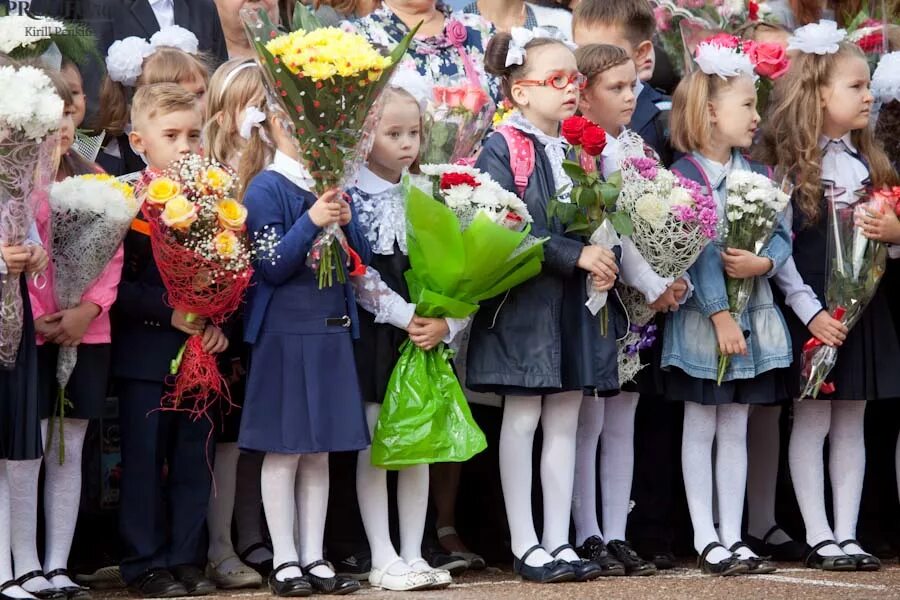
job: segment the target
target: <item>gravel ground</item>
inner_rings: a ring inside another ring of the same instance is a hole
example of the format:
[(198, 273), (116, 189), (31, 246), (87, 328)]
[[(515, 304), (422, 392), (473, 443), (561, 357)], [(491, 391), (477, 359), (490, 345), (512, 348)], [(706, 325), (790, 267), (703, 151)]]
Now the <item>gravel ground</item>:
[[(702, 575), (695, 569), (684, 567), (665, 572), (654, 577), (602, 579), (592, 583), (543, 585), (523, 583), (508, 571), (490, 569), (480, 574), (468, 574), (456, 579), (454, 585), (446, 590), (403, 593), (381, 591), (366, 587), (352, 596), (375, 600), (492, 600), (496, 599), (587, 600), (591, 599), (606, 600), (684, 599), (699, 600), (815, 599), (820, 600), (832, 599), (851, 600), (900, 599), (900, 568), (895, 563), (876, 573), (827, 573), (801, 568), (794, 564), (785, 564), (775, 573), (770, 575), (718, 578)], [(220, 599), (269, 598), (268, 592), (260, 590), (223, 594)], [(123, 592), (113, 593), (94, 593), (97, 600), (118, 600), (126, 596)]]

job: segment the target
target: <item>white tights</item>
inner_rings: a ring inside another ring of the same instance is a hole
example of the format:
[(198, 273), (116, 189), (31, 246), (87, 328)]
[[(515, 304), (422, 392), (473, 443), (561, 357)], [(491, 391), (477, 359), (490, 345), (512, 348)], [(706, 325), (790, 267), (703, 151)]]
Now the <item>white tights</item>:
[[(683, 475), (689, 511), (694, 531), (694, 547), (699, 554), (712, 542), (719, 542), (727, 549), (740, 540), (747, 471), (747, 449), (746, 445), (748, 405), (739, 404), (708, 406), (686, 401), (685, 406), (682, 452)], [(730, 556), (730, 552), (716, 547), (706, 558), (711, 563), (718, 563)], [(713, 517), (713, 471), (714, 467), (719, 519), (719, 532), (715, 529)], [(713, 457), (713, 442), (717, 451)]]
[(591, 536), (604, 537), (599, 526), (596, 507), (597, 447), (600, 442), (600, 457), (599, 474), (602, 499), (602, 521), (607, 540), (624, 540), (629, 506), (634, 464), (634, 417), (639, 395), (632, 392), (622, 392), (616, 396), (608, 399), (585, 396), (580, 410), (577, 433), (577, 448), (573, 502), (573, 516), (576, 532), (576, 544), (580, 546)]
[[(795, 492), (806, 529), (807, 542), (811, 547), (825, 540), (843, 541), (855, 538), (865, 467), (864, 417), (866, 402), (860, 401), (796, 400), (794, 404), (794, 419), (789, 448), (789, 461)], [(826, 435), (829, 439), (829, 469), (833, 498), (834, 530), (828, 525), (825, 504), (823, 450)], [(844, 553), (837, 545), (829, 545), (818, 551), (822, 556), (839, 556)], [(848, 554), (860, 554), (864, 551), (856, 545), (848, 545), (845, 549)]]
[[(10, 491), (8, 473), (8, 467), (10, 461), (0, 459), (0, 584), (8, 582), (14, 578), (12, 566), (11, 543)], [(29, 599), (33, 600), (33, 596), (22, 588), (14, 585), (6, 589), (3, 593), (8, 596), (15, 598)]]
[[(533, 442), (538, 423), (542, 425), (543, 441), (540, 468), (544, 510), (544, 528), (541, 543), (544, 549), (533, 552), (525, 562), (531, 566), (545, 565), (553, 560), (549, 552), (568, 543), (569, 526), (574, 482), (576, 445), (575, 435), (582, 398), (581, 392), (564, 392), (546, 396), (506, 397), (499, 445), (501, 481), (510, 530), (512, 551), (519, 558), (532, 547), (538, 544), (531, 504)], [(571, 550), (565, 550), (557, 556), (561, 559), (571, 561), (579, 557)]]
[[(373, 568), (384, 570), (393, 575), (400, 575), (411, 570), (421, 570), (428, 567), (422, 561), (421, 549), (428, 503), (429, 471), (427, 464), (410, 466), (399, 471), (397, 495), (400, 537), (400, 553), (396, 551), (390, 536), (387, 478), (387, 470), (371, 465), (371, 448), (359, 452), (357, 466), (357, 492), (361, 515), (370, 548)], [(365, 407), (367, 422), (372, 435), (381, 409), (380, 404), (367, 402)], [(409, 566), (418, 563), (414, 568)]]

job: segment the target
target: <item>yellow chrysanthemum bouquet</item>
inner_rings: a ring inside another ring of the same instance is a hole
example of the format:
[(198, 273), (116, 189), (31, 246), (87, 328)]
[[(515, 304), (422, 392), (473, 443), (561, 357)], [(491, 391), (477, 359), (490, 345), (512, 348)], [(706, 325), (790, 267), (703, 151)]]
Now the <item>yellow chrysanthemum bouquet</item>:
[[(371, 133), (379, 111), (373, 110), (395, 67), (406, 51), (417, 28), (411, 32), (385, 57), (362, 36), (332, 27), (324, 27), (306, 7), (298, 2), (295, 8), (292, 33), (282, 32), (272, 23), (263, 9), (244, 9), (241, 13), (251, 44), (255, 49), (269, 89), (292, 121), (301, 159), (315, 182), (315, 192), (320, 195), (328, 190), (346, 188), (364, 161), (371, 144)], [(322, 232), (310, 252), (307, 263), (316, 270), (320, 287), (331, 286), (335, 275), (340, 283), (346, 281), (347, 262), (355, 257), (340, 229), (335, 225)]]

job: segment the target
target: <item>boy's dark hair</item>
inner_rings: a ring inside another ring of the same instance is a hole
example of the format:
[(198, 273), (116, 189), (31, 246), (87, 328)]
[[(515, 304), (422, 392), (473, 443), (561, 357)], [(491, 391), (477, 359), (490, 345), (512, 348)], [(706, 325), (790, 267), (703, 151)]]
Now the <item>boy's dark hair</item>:
[(628, 40), (635, 47), (646, 41), (652, 40), (656, 31), (656, 22), (652, 7), (648, 0), (582, 0), (573, 11), (573, 30), (578, 27), (589, 28), (595, 25), (613, 25), (622, 27)]

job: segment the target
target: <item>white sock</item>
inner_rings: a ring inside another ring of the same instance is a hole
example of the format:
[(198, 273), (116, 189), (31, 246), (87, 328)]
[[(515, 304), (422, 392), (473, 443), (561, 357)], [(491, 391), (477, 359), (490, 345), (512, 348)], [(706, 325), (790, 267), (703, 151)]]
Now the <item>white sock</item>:
[[(386, 471), (371, 464), (371, 449), (367, 448), (358, 453), (356, 481), (359, 507), (370, 550), (373, 569), (383, 570), (389, 567), (388, 574), (398, 575), (408, 572), (408, 567), (398, 561), (399, 557), (390, 536), (388, 499)], [(365, 408), (370, 434), (373, 433), (381, 408), (380, 404), (367, 402)]]
[[(263, 504), (271, 535), (274, 553), (274, 567), (289, 562), (297, 562), (299, 559), (294, 537), (297, 506), (295, 495), (295, 484), (300, 456), (291, 454), (266, 453), (261, 470), (261, 483)], [(302, 576), (302, 571), (295, 567), (289, 567), (279, 572), (276, 577), (279, 581)]]
[[(82, 452), (89, 421), (82, 419), (73, 419), (65, 418), (63, 435), (65, 452), (65, 460), (61, 466), (59, 459), (59, 448), (60, 436), (57, 428), (44, 457), (45, 473), (44, 500), (46, 544), (44, 566), (45, 573), (67, 568), (79, 510), (82, 480)], [(50, 583), (57, 588), (77, 586), (69, 577), (61, 575), (53, 578)], [(58, 427), (57, 421), (53, 426)]]
[(573, 492), (572, 512), (576, 536), (576, 546), (581, 546), (591, 536), (603, 537), (598, 520), (596, 496), (597, 490), (597, 453), (599, 438), (604, 426), (605, 399), (592, 396), (584, 396), (579, 415), (576, 436), (576, 449), (575, 480)]
[(730, 548), (742, 538), (741, 533), (747, 472), (747, 429), (748, 405), (733, 403), (717, 406), (715, 475), (719, 512), (719, 540), (726, 548)]
[[(753, 406), (750, 411), (748, 430), (747, 518), (749, 535), (761, 539), (776, 525), (775, 509), (780, 449), (780, 431), (779, 426), (781, 407), (777, 406)], [(778, 529), (766, 540), (773, 544), (785, 543), (791, 540), (782, 529)]]
[(210, 492), (207, 521), (209, 540), (207, 556), (209, 561), (218, 566), (224, 572), (238, 568), (242, 565), (236, 557), (231, 535), (231, 529), (234, 507), (237, 476), (237, 465), (240, 453), (237, 443), (220, 443), (216, 445), (213, 477), (215, 482)]
[(398, 483), (397, 494), (400, 536), (400, 555), (407, 564), (412, 565), (416, 562), (422, 560), (421, 552), (428, 505), (429, 479), (429, 469), (427, 463), (408, 467), (401, 470), (398, 474)]
[[(36, 546), (38, 491), (38, 481), (41, 463), (41, 459), (20, 461), (9, 461), (7, 467), (10, 494), (11, 540), (16, 578), (36, 570), (43, 570), (38, 558)], [(51, 584), (43, 577), (36, 577), (22, 586), (26, 591), (35, 592), (52, 588)]]
[[(552, 552), (561, 546), (569, 544), (569, 530), (575, 472), (576, 444), (576, 433), (583, 394), (579, 391), (552, 394), (545, 397), (541, 417), (543, 440), (540, 467), (544, 514), (542, 544), (545, 550)], [(567, 561), (577, 561), (580, 557), (571, 549), (566, 549), (557, 554), (557, 558)]]
[[(503, 416), (499, 444), (499, 457), (500, 475), (511, 540), (511, 549), (514, 555), (520, 558), (532, 547), (538, 544), (534, 523), (531, 500), (532, 486), (532, 462), (534, 435), (541, 417), (542, 396), (508, 396), (504, 401)], [(529, 555), (525, 563), (530, 566), (542, 566), (555, 560), (545, 549), (537, 549)]]
[[(694, 548), (700, 555), (708, 544), (719, 541), (713, 522), (712, 507), (713, 491), (712, 478), (712, 448), (716, 433), (717, 407), (702, 405), (692, 402), (685, 402), (682, 444), (682, 461), (683, 477), (688, 506), (694, 532)], [(715, 548), (707, 556), (707, 561), (713, 565), (728, 558), (731, 553), (721, 548)]]
[[(234, 509), (234, 519), (237, 537), (235, 548), (242, 552), (255, 544), (264, 542), (263, 530), (265, 526), (263, 522), (261, 509), (262, 501), (260, 481), (261, 466), (265, 456), (260, 453), (242, 453), (238, 457)], [(261, 547), (256, 549), (247, 556), (248, 561), (258, 564), (273, 558), (271, 551), (267, 548)]]
[[(825, 439), (830, 429), (832, 406), (832, 402), (825, 400), (795, 400), (794, 405), (794, 416), (789, 448), (789, 463), (795, 492), (806, 530), (806, 541), (811, 547), (823, 541), (836, 539), (828, 523), (825, 507), (823, 449)], [(840, 556), (844, 554), (836, 544), (830, 544), (817, 551), (821, 556)]]
[[(838, 542), (856, 538), (856, 529), (864, 478), (866, 458), (865, 453), (864, 428), (865, 401), (833, 401), (829, 439), (829, 470), (832, 488), (834, 519), (834, 533)], [(846, 554), (864, 554), (864, 550), (856, 544), (849, 544), (843, 548)]]
[[(13, 579), (12, 560), (10, 542), (10, 503), (9, 486), (7, 470), (8, 461), (4, 459), (0, 461), (0, 583), (4, 583)], [(34, 597), (19, 586), (14, 585), (4, 590), (4, 594), (13, 598), (34, 599)]]
[[(299, 465), (299, 475), (296, 485), (296, 491), (299, 531), (299, 553), (301, 565), (305, 566), (323, 559), (325, 521), (328, 506), (329, 486), (329, 466), (328, 453), (301, 454)], [(332, 577), (336, 574), (323, 564), (310, 570), (312, 574), (319, 577)]]
[(625, 540), (632, 484), (634, 460), (634, 421), (639, 395), (633, 392), (623, 392), (606, 401), (605, 425), (601, 437), (600, 474), (603, 529), (607, 540)]

